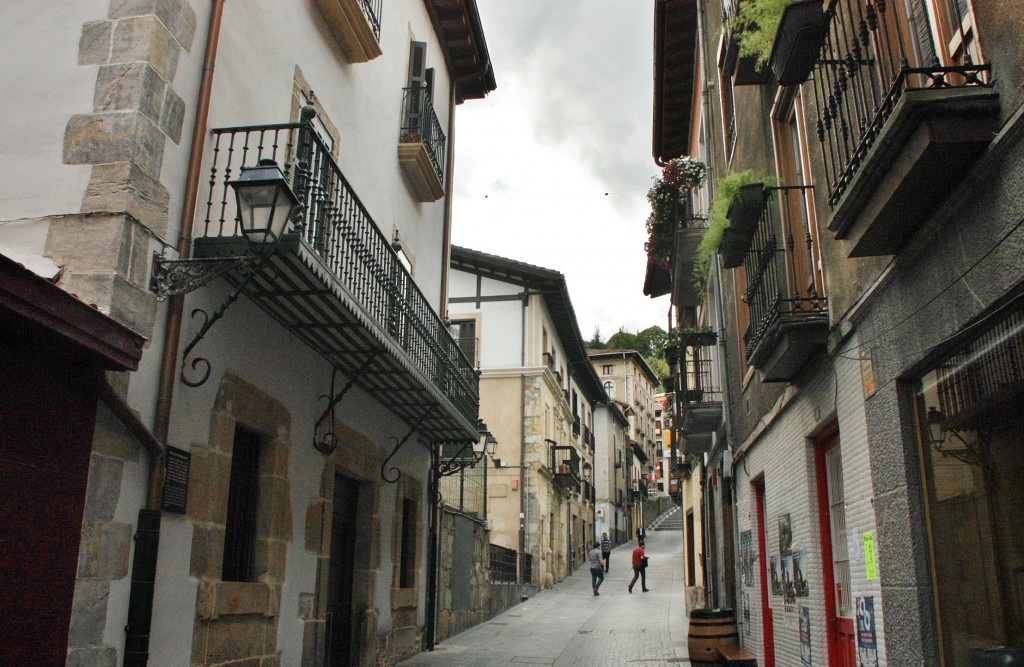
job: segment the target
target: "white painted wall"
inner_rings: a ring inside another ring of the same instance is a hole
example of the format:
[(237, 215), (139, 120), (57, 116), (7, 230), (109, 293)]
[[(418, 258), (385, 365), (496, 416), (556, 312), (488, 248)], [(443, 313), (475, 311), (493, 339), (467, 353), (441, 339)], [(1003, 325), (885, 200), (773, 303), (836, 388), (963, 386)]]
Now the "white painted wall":
[[(0, 2), (0, 41), (3, 45), (3, 63), (0, 67), (0, 118), (5, 119), (0, 125), (0, 222), (80, 211), (82, 200), (91, 172), (91, 167), (62, 164), (63, 144), (66, 123), (73, 114), (91, 112), (96, 76), (96, 67), (78, 65), (78, 47), (83, 23), (106, 18), (109, 0), (40, 0), (32, 2)], [(4, 229), (0, 224), (0, 239)]]

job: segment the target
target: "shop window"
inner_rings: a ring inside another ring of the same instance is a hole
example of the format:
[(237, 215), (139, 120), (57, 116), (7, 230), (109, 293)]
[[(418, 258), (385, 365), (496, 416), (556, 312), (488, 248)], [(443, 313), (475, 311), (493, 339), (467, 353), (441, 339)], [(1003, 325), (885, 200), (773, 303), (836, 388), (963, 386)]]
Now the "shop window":
[(925, 479), (924, 486), (941, 641), (946, 667), (965, 667), (976, 664), (974, 654), (984, 648), (1024, 645), (1024, 525), (1022, 520), (1024, 479), (1024, 415), (1019, 408), (1024, 397), (1024, 308), (1019, 307), (945, 358), (919, 380), (916, 388), (920, 451)]

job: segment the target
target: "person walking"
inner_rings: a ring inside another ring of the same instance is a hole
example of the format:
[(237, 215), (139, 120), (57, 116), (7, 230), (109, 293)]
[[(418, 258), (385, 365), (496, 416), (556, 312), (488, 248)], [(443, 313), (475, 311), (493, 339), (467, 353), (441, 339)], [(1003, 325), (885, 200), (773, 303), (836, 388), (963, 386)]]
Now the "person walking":
[(646, 585), (646, 571), (648, 560), (643, 546), (637, 546), (632, 553), (632, 563), (634, 574), (633, 578), (627, 588), (631, 594), (638, 577), (641, 579), (642, 587), (642, 592), (648, 592)]
[(644, 527), (641, 523), (636, 530), (637, 538), (639, 546), (644, 547), (645, 545), (646, 532)]
[(604, 572), (605, 562), (602, 556), (600, 542), (595, 541), (588, 555), (592, 577), (593, 595), (599, 596), (599, 589), (604, 580)]
[(602, 534), (602, 539), (600, 543), (601, 554), (604, 561), (604, 571), (605, 573), (609, 572), (610, 560), (610, 556), (612, 544), (606, 532)]

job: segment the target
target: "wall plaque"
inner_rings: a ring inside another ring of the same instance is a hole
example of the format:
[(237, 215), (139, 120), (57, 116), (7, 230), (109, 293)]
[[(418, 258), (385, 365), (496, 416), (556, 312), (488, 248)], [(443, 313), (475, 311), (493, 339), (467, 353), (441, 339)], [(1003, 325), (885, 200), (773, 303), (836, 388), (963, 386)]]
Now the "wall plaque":
[(166, 454), (166, 476), (162, 499), (161, 510), (181, 514), (186, 513), (190, 468), (190, 452), (168, 446)]

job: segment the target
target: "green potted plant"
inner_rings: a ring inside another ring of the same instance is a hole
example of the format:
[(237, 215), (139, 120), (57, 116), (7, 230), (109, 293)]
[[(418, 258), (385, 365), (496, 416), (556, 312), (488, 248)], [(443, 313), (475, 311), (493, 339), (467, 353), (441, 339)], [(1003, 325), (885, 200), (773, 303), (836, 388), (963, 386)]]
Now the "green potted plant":
[(766, 184), (766, 179), (755, 176), (752, 170), (731, 173), (715, 182), (714, 194), (709, 211), (709, 227), (697, 249), (693, 274), (694, 286), (699, 293), (704, 291), (709, 270), (711, 254), (717, 251), (722, 254), (728, 268), (733, 268), (742, 262), (742, 252), (738, 256), (740, 262), (733, 264), (737, 257), (737, 251), (741, 249), (744, 254), (746, 248), (740, 248), (739, 240), (735, 232), (726, 234), (730, 226), (729, 211), (742, 187), (759, 183)]
[(717, 332), (713, 330), (710, 326), (704, 326), (700, 327), (689, 327), (675, 330), (677, 338), (682, 346), (714, 346), (717, 342)]

